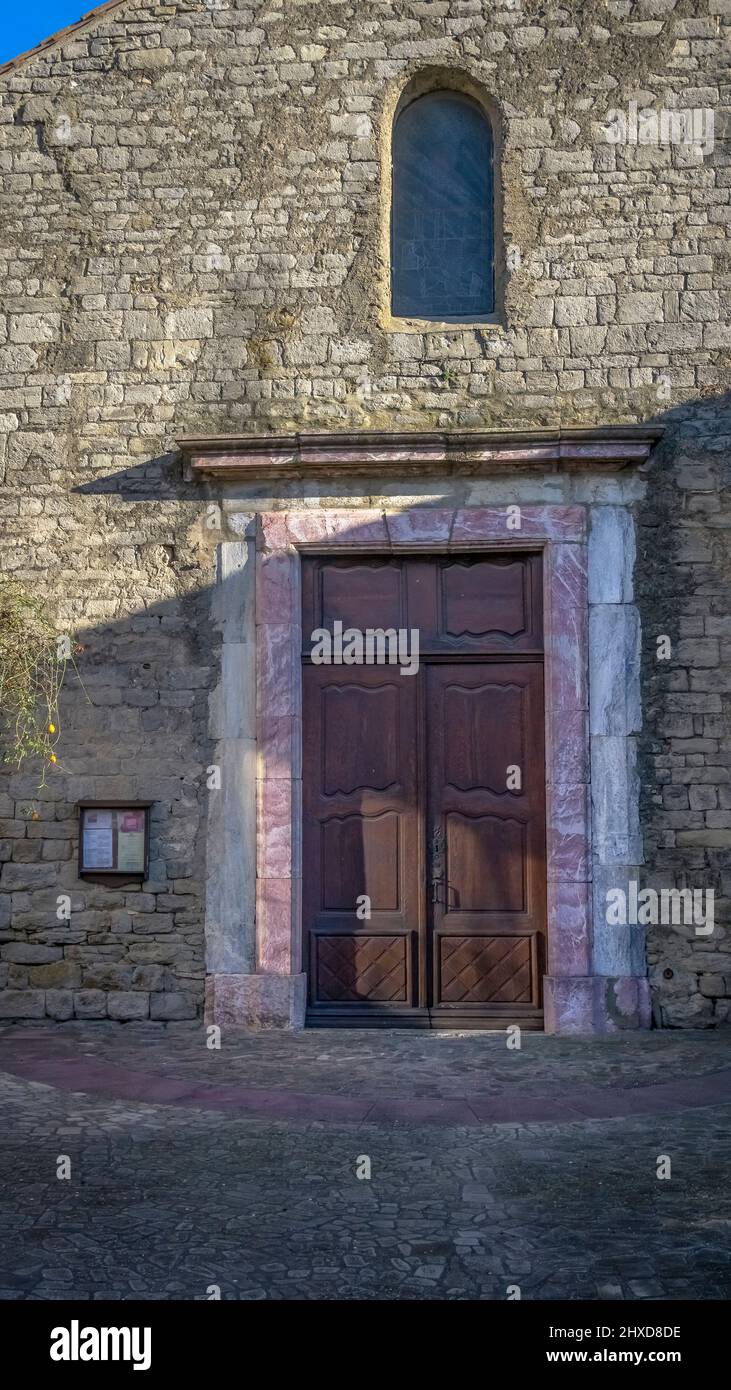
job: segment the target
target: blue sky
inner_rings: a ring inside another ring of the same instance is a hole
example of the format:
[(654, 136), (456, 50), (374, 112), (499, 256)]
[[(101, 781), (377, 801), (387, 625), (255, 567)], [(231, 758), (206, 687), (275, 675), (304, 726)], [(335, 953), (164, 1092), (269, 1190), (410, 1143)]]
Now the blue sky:
[(34, 46), (60, 29), (76, 21), (103, 0), (23, 0), (4, 0), (0, 7), (0, 64)]

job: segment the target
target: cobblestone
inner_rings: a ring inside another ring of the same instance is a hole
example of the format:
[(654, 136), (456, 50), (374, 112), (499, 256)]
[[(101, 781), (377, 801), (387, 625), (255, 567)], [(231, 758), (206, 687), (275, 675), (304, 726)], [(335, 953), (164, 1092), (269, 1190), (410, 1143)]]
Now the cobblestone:
[[(287, 1037), (224, 1035), (220, 1052), (208, 1052), (203, 1030), (190, 1026), (64, 1024), (3, 1029), (0, 1045), (0, 1110), (3, 1172), (0, 1230), (0, 1297), (11, 1299), (207, 1299), (212, 1283), (230, 1300), (506, 1299), (508, 1285), (519, 1285), (523, 1299), (722, 1299), (731, 1295), (728, 1231), (731, 1220), (731, 1095), (719, 1105), (613, 1119), (556, 1123), (550, 1116), (550, 1101), (589, 1086), (607, 1095), (618, 1085), (648, 1092), (669, 1079), (721, 1075), (731, 1059), (731, 1046), (724, 1035), (663, 1035), (588, 1043), (531, 1036), (520, 1052), (509, 1053), (498, 1037), (311, 1032)], [(437, 1097), (518, 1090), (547, 1098), (548, 1118), (542, 1123), (460, 1126), (403, 1123), (351, 1124), (273, 1120), (202, 1111), (192, 1102), (176, 1106), (84, 1094), (84, 1067), (92, 1062), (128, 1066), (134, 1073), (317, 1092), (329, 1079), (337, 1093)], [(55, 1089), (53, 1067), (60, 1051), (78, 1057), (76, 1093)], [(45, 1058), (46, 1079), (31, 1081), (9, 1074), (23, 1052)], [(60, 1154), (72, 1160), (69, 1180), (55, 1177)], [(671, 1158), (670, 1180), (655, 1176), (661, 1153)], [(357, 1178), (367, 1157), (371, 1178)]]
[[(77, 636), (79, 677), (70, 671), (60, 698), (58, 760), (39, 796), (36, 773), (3, 775), (0, 927), (10, 945), (45, 946), (61, 895), (72, 897), (71, 921), (56, 942), (73, 968), (62, 996), (27, 970), (0, 971), (0, 1016), (201, 1015), (204, 990), (204, 922), (218, 917), (203, 895), (209, 801), (203, 770), (215, 761), (208, 702), (218, 683), (222, 646), (209, 612), (219, 544), (237, 531), (209, 526), (209, 497), (251, 513), (285, 501), (307, 512), (314, 502), (309, 480), (203, 493), (184, 473), (175, 451), (180, 437), (369, 430), (527, 431), (655, 422), (666, 426), (665, 442), (647, 471), (599, 477), (585, 472), (480, 475), (323, 480), (322, 492), (338, 507), (480, 506), (549, 500), (634, 508), (637, 533), (636, 597), (642, 629), (642, 733), (638, 737), (643, 863), (651, 885), (712, 889), (717, 896), (713, 962), (680, 931), (650, 928), (648, 960), (656, 1023), (667, 1028), (727, 1025), (731, 1012), (729, 757), (725, 651), (716, 639), (729, 636), (729, 184), (727, 162), (729, 3), (717, 1), (704, 21), (680, 19), (677, 0), (656, 3), (657, 17), (635, 20), (636, 5), (592, 6), (542, 7), (540, 24), (520, 23), (521, 6), (468, 0), (325, 6), (233, 0), (170, 4), (128, 0), (0, 73), (0, 513), (13, 519), (0, 537), (3, 567), (49, 603), (58, 630)], [(392, 114), (416, 77), (439, 70), (489, 106), (496, 132), (498, 314), (485, 325), (402, 324), (391, 319), (386, 255)], [(115, 915), (110, 892), (79, 883), (75, 856), (79, 798), (153, 799), (151, 888), (128, 914)], [(608, 138), (612, 110), (651, 101), (654, 110), (714, 115), (715, 148)], [(130, 966), (146, 960), (167, 968), (150, 984), (123, 982)], [(191, 866), (190, 903), (174, 888), (181, 859)], [(656, 642), (665, 633), (672, 649), (658, 661)], [(101, 985), (101, 966), (121, 968)]]

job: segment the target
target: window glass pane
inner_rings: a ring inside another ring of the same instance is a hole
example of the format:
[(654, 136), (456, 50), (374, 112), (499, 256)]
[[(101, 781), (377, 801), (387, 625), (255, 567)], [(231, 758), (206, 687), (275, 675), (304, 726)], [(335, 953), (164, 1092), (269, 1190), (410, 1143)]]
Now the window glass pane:
[(493, 311), (492, 139), (489, 122), (474, 102), (456, 92), (438, 92), (416, 99), (397, 117), (393, 137), (392, 244), (392, 311), (394, 315), (436, 319), (481, 317)]

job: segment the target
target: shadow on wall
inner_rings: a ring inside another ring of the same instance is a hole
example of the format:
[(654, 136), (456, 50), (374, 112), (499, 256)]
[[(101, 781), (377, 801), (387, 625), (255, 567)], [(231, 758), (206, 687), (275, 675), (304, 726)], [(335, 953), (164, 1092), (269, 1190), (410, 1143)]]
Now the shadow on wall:
[[(40, 795), (31, 770), (0, 777), (0, 843), (7, 858), (0, 877), (0, 1017), (166, 1019), (186, 1025), (202, 1010), (204, 979), (204, 890), (209, 790), (205, 782), (216, 750), (209, 723), (209, 700), (220, 679), (219, 633), (211, 613), (212, 588), (202, 587), (79, 631), (81, 684), (70, 671), (61, 700), (59, 763)], [(648, 495), (636, 508), (638, 531), (636, 597), (642, 618), (644, 727), (639, 741), (647, 883), (657, 886), (716, 886), (718, 919), (723, 923), (731, 874), (731, 809), (727, 796), (731, 743), (722, 661), (729, 664), (722, 637), (731, 639), (730, 532), (729, 397), (725, 395), (688, 402), (652, 417), (668, 430), (648, 469)], [(77, 800), (153, 800), (149, 882), (112, 889), (77, 878)], [(731, 975), (725, 928), (719, 927), (713, 942), (700, 944), (669, 928), (655, 928), (648, 941), (658, 1021), (682, 1024), (711, 1023), (712, 997), (702, 990), (705, 977)], [(75, 489), (79, 495), (114, 496), (125, 502), (192, 502), (200, 510), (216, 495), (184, 481), (179, 458), (169, 453)], [(265, 484), (250, 489), (241, 510), (253, 509), (272, 489)], [(671, 637), (671, 660), (658, 662), (656, 639), (662, 633)], [(296, 501), (302, 484), (277, 484), (278, 499)], [(342, 483), (321, 486), (318, 501), (344, 497)], [(70, 897), (70, 919), (59, 919), (59, 897)], [(186, 567), (185, 554), (170, 557), (177, 578)]]
[[(731, 1020), (731, 945), (728, 928), (731, 891), (731, 677), (731, 416), (731, 392), (705, 394), (655, 415), (651, 423), (664, 424), (666, 434), (649, 461), (647, 494), (636, 510), (637, 538), (635, 597), (641, 618), (643, 727), (638, 743), (645, 866), (641, 881), (649, 887), (714, 889), (716, 924), (712, 938), (700, 940), (688, 925), (659, 925), (648, 928), (648, 962), (656, 1022), (662, 1026), (706, 1027)], [(670, 637), (669, 656), (662, 658), (663, 636)]]
[[(0, 876), (1, 951), (0, 1018), (93, 1018), (191, 1020), (201, 1013), (204, 983), (204, 835), (207, 793), (205, 772), (212, 744), (208, 737), (208, 698), (216, 677), (217, 654), (210, 614), (211, 590), (144, 607), (117, 622), (79, 630), (78, 674), (69, 666), (60, 701), (58, 762), (40, 793), (35, 768), (4, 774), (0, 781), (1, 833), (9, 856)], [(149, 881), (109, 887), (78, 878), (78, 799), (105, 800), (152, 800)]]

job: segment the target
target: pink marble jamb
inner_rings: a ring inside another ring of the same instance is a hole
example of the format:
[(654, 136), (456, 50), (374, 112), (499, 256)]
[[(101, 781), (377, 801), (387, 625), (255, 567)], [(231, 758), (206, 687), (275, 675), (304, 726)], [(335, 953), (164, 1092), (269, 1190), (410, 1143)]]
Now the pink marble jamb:
[(248, 975), (209, 975), (206, 984), (206, 1022), (232, 1028), (243, 1027), (259, 1029), (280, 1028), (301, 1028), (304, 1021), (305, 999), (305, 977), (288, 972)]
[(544, 539), (567, 542), (582, 542), (586, 537), (585, 509), (580, 506), (536, 505), (520, 505), (520, 529), (514, 528), (515, 512), (508, 512), (508, 507), (465, 508), (456, 511), (451, 539), (455, 541), (507, 541), (519, 546), (521, 539), (529, 540)]
[(548, 955), (549, 973), (553, 976), (588, 976), (591, 969), (589, 886), (587, 882), (570, 882), (558, 881), (553, 884), (549, 897), (548, 926)]
[(268, 779), (259, 781), (257, 785), (257, 880), (291, 877), (292, 869), (292, 781), (285, 779)]
[(615, 1034), (623, 1031), (649, 1028), (651, 1021), (651, 1007), (648, 980), (644, 978), (562, 977), (549, 977), (544, 981), (546, 1032), (569, 1034)]
[(587, 879), (589, 875), (588, 830), (587, 812), (588, 804), (588, 792), (585, 784), (571, 787), (549, 787), (547, 801), (548, 878), (553, 879), (574, 881)]
[(261, 623), (281, 624), (289, 622), (292, 616), (293, 600), (295, 588), (295, 571), (298, 561), (295, 553), (279, 552), (260, 552), (257, 557), (256, 596), (256, 622)]
[(588, 782), (588, 741), (587, 714), (585, 710), (564, 710), (559, 707), (557, 717), (558, 728), (556, 732), (557, 736), (553, 744), (550, 760), (550, 778), (552, 785), (562, 786)]
[(291, 879), (291, 920), (293, 927), (291, 940), (292, 962), (291, 969), (296, 973), (302, 972), (303, 941), (300, 926), (302, 919), (302, 887), (301, 862), (297, 867), (297, 876)]
[(241, 1019), (245, 1017), (245, 977), (238, 975), (215, 975), (209, 974), (206, 978), (205, 1017), (207, 1023), (216, 1023), (220, 1026), (240, 1026)]
[(459, 509), (455, 512), (451, 538), (455, 542), (475, 541), (480, 542), (508, 541), (519, 544), (519, 533), (508, 530), (509, 513), (506, 507), (473, 508)]
[(545, 1031), (550, 1034), (559, 1033), (563, 1035), (588, 1034), (598, 1031), (596, 1024), (596, 981), (592, 978), (565, 977), (561, 978), (547, 977), (544, 981), (544, 1021)]
[(257, 714), (273, 717), (294, 716), (297, 685), (295, 678), (295, 661), (299, 661), (297, 637), (301, 630), (282, 623), (274, 624), (269, 623), (257, 625)]
[(453, 510), (439, 509), (425, 507), (421, 509), (412, 508), (404, 512), (387, 514), (386, 519), (390, 541), (392, 545), (411, 544), (446, 543), (450, 540), (454, 514)]
[(550, 591), (551, 595), (552, 619), (555, 624), (562, 614), (574, 615), (574, 620), (585, 613), (587, 602), (587, 552), (583, 545), (560, 543), (554, 543), (551, 547)]
[(268, 878), (263, 880), (257, 902), (257, 926), (258, 954), (257, 967), (259, 971), (288, 975), (292, 968), (292, 880), (288, 878)]
[[(260, 520), (257, 584), (263, 588), (258, 603), (258, 731), (261, 780), (258, 785), (257, 941), (262, 968), (272, 972), (299, 971), (301, 916), (295, 871), (301, 827), (299, 768), (292, 721), (301, 717), (298, 547), (315, 544), (337, 551), (338, 547), (409, 545), (440, 548), (449, 542), (510, 543), (519, 548), (522, 540), (546, 540), (545, 552), (547, 852), (548, 869), (549, 951), (553, 975), (546, 983), (546, 1030), (587, 1033), (610, 1027), (599, 1019), (595, 981), (590, 976), (589, 855), (586, 776), (587, 618), (585, 515), (583, 507), (522, 506), (520, 531), (507, 531), (505, 508), (447, 509), (420, 507), (386, 517), (372, 509), (313, 508), (297, 512), (263, 514)], [(267, 883), (280, 884), (269, 893)]]
[(318, 508), (307, 508), (300, 511), (289, 511), (286, 516), (288, 545), (296, 548), (299, 544), (318, 544), (327, 542), (329, 538), (328, 511)]
[(588, 705), (587, 670), (588, 650), (587, 579), (585, 546), (551, 544), (546, 555), (548, 600), (546, 618), (545, 644), (549, 667), (548, 698), (550, 707), (556, 711), (585, 710)]
[(258, 518), (257, 542), (258, 548), (262, 551), (286, 551), (291, 545), (287, 527), (287, 513), (283, 511), (261, 512)]
[(345, 544), (349, 546), (366, 545), (376, 545), (388, 547), (389, 541), (384, 515), (379, 509), (357, 509), (353, 508), (340, 510), (331, 509), (324, 513), (327, 523), (329, 545)]
[(300, 761), (298, 747), (300, 721), (290, 716), (278, 717), (264, 715), (257, 718), (257, 753), (260, 776), (264, 779), (291, 779), (300, 775), (298, 765)]

